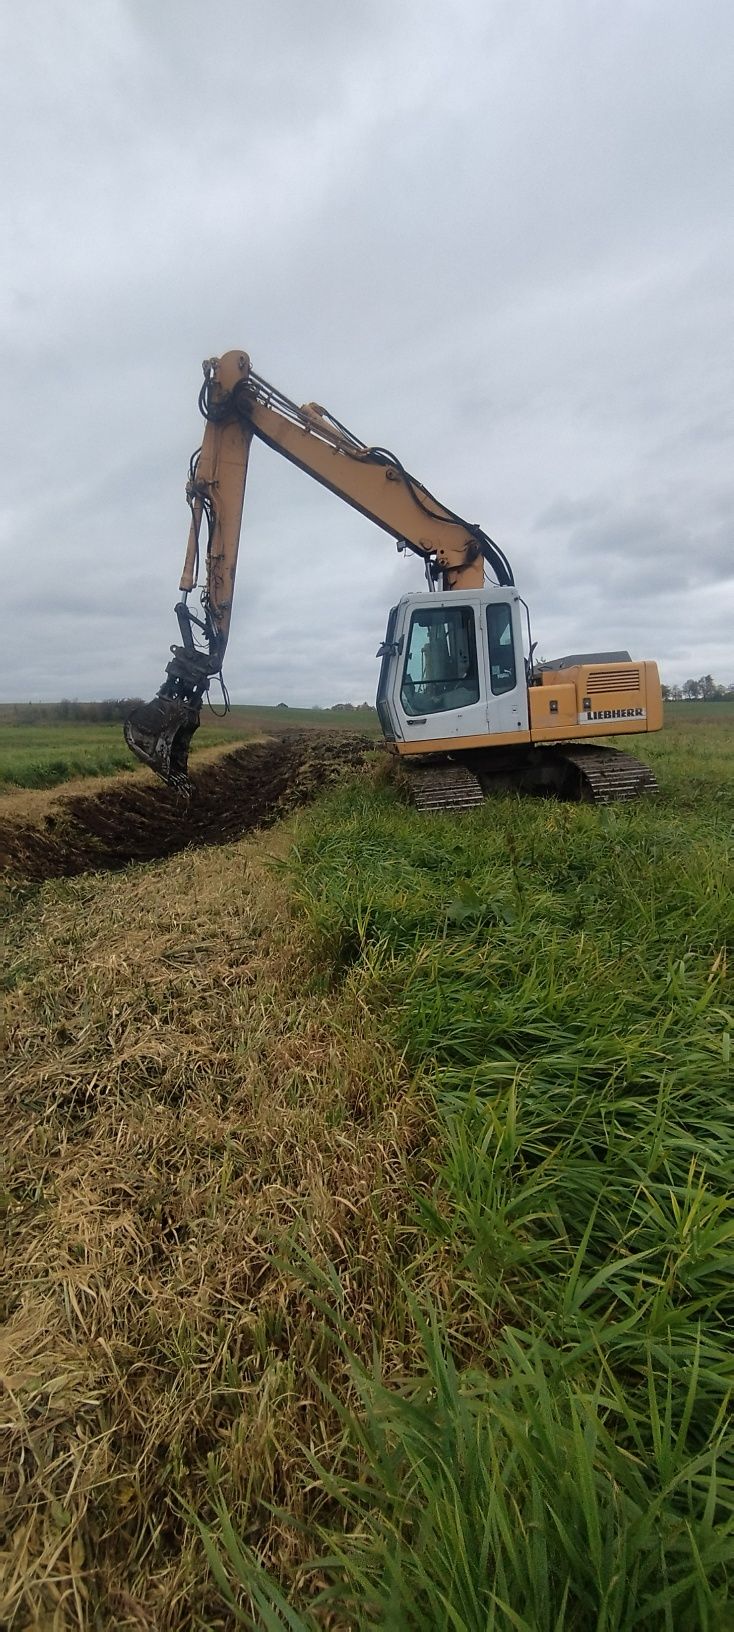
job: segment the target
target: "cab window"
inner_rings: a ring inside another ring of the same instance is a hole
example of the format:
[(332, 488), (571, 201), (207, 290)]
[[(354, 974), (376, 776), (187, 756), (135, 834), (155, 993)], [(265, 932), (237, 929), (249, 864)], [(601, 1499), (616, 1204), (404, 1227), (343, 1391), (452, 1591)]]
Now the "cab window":
[(510, 603), (493, 603), (487, 606), (487, 621), (491, 687), (493, 695), (500, 695), (516, 688), (516, 671), (512, 619), (512, 609)]
[(478, 671), (474, 614), (473, 607), (423, 608), (412, 613), (400, 695), (404, 713), (413, 716), (462, 708), (478, 702), (480, 693)]

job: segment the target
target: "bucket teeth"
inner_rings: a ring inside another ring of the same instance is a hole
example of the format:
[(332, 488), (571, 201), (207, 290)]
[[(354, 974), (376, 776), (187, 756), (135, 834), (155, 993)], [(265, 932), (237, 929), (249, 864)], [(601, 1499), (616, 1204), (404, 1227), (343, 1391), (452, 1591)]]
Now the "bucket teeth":
[(187, 797), (191, 796), (193, 785), (188, 775), (188, 752), (191, 739), (199, 724), (199, 711), (181, 700), (166, 698), (156, 698), (152, 702), (133, 709), (124, 724), (125, 741), (134, 755), (166, 782)]

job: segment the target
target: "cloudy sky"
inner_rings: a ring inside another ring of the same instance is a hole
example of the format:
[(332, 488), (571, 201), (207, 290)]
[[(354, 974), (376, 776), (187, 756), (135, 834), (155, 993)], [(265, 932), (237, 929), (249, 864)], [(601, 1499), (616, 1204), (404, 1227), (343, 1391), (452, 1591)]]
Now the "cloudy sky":
[[(203, 358), (234, 347), (249, 350), (255, 370), (298, 401), (319, 400), (367, 442), (390, 446), (413, 473), (502, 544), (532, 611), (540, 653), (627, 646), (635, 656), (657, 657), (668, 681), (708, 672), (734, 682), (733, 249), (734, 6), (730, 0), (204, 0), (32, 0), (5, 8), (0, 106), (5, 172), (1, 326), (5, 387), (2, 541), (5, 619), (0, 697), (152, 695), (163, 677), (188, 520), (183, 491), (189, 454), (202, 435), (196, 404)], [(401, 592), (424, 587), (421, 563), (263, 446), (251, 458), (235, 613), (225, 671), (234, 699), (318, 703), (372, 697), (387, 608)]]

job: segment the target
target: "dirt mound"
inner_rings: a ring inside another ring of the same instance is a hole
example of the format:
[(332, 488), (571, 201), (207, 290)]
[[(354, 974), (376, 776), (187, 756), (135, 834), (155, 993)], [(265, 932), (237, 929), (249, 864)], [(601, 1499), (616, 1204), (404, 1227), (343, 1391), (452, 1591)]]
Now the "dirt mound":
[(190, 845), (215, 845), (233, 841), (252, 828), (272, 822), (335, 780), (345, 768), (359, 766), (375, 743), (364, 736), (310, 732), (286, 734), (242, 748), (193, 773), (195, 793), (189, 802), (162, 784), (152, 785), (126, 781), (96, 794), (61, 798), (55, 809), (36, 823), (0, 819), (0, 854), (4, 871), (12, 878), (34, 881), (94, 871), (119, 869), (131, 863), (166, 857)]

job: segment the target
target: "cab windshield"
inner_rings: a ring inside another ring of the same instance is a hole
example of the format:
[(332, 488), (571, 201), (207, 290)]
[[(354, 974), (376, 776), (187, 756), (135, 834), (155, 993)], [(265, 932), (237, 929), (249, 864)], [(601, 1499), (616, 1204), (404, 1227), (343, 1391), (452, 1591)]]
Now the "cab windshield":
[(412, 614), (400, 696), (405, 714), (414, 716), (466, 707), (480, 700), (474, 613), (473, 607), (454, 607), (421, 608)]

